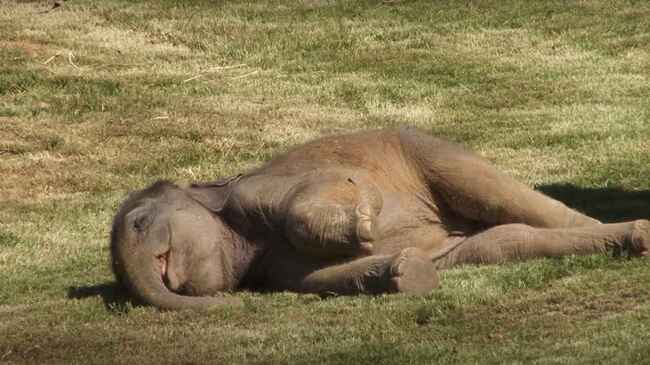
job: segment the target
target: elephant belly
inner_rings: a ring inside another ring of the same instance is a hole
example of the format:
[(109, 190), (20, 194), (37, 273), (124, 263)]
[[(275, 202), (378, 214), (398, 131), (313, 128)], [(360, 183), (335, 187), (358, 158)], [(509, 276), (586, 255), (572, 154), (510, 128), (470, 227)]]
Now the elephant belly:
[(406, 247), (417, 247), (427, 251), (441, 246), (448, 235), (448, 231), (443, 225), (433, 204), (427, 203), (412, 193), (397, 192), (383, 193), (383, 208), (377, 219), (377, 239), (374, 243), (374, 251), (378, 254), (385, 254), (396, 253)]

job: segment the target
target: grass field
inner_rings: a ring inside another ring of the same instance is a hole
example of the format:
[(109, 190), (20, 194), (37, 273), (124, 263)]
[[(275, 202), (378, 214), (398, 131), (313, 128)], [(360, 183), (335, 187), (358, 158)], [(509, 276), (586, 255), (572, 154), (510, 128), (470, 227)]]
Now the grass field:
[(127, 192), (162, 178), (183, 182), (213, 179), (252, 167), (295, 144), (323, 135), (363, 129), (411, 125), (469, 146), (511, 174), (581, 210), (608, 222), (650, 217), (650, 6), (646, 1), (188, 1), (67, 0), (53, 10), (51, 1), (0, 1), (0, 363), (138, 363), (308, 364), (485, 363), (650, 363), (650, 262), (602, 257), (571, 257), (500, 266), (466, 267), (443, 273), (443, 287), (423, 297), (385, 296), (323, 299), (295, 294), (242, 294), (246, 307), (206, 313), (170, 313), (133, 305), (113, 283), (108, 263), (108, 231), (113, 212)]

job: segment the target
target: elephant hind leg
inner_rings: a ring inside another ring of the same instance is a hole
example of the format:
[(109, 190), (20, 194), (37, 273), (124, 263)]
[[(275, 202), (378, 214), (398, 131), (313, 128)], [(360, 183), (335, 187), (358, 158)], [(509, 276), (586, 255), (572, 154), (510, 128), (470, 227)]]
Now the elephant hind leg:
[(500, 171), (483, 158), (457, 145), (414, 130), (405, 129), (400, 132), (402, 147), (409, 160), (413, 161), (417, 170), (421, 173), (433, 195), (441, 200), (454, 212), (469, 219), (481, 222), (489, 226), (513, 223), (521, 223), (537, 227), (573, 227), (597, 224), (601, 222), (569, 208), (560, 202), (532, 189)]
[(512, 224), (497, 226), (465, 239), (447, 255), (436, 261), (436, 266), (440, 269), (465, 264), (491, 264), (545, 257), (556, 257), (573, 254), (582, 255), (613, 252), (618, 253), (625, 251), (631, 256), (647, 256), (650, 245), (650, 222), (643, 220), (630, 222), (571, 228), (537, 228), (522, 224)]

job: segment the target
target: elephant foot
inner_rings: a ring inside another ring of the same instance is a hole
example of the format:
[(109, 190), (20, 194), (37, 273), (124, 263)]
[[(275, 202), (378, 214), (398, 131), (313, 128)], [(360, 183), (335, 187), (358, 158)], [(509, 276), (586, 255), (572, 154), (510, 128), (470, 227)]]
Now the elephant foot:
[(435, 265), (431, 262), (423, 251), (417, 248), (406, 248), (400, 252), (391, 264), (391, 283), (395, 292), (418, 295), (425, 294), (439, 286), (439, 277)]
[(630, 236), (630, 244), (629, 251), (631, 256), (646, 256), (650, 255), (650, 221), (646, 220), (636, 220), (633, 224), (632, 232)]

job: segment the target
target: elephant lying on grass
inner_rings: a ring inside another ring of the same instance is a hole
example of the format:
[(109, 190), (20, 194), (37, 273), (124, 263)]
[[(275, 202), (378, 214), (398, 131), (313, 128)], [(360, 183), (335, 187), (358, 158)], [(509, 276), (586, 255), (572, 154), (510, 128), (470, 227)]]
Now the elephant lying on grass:
[(417, 294), (428, 292), (439, 285), (437, 270), (461, 264), (496, 263), (540, 257), (615, 252), (635, 256), (647, 256), (650, 243), (650, 222), (643, 220), (613, 224), (602, 224), (510, 178), (479, 157), (455, 145), (411, 129), (366, 132), (320, 139), (298, 147), (245, 174), (213, 182), (180, 187), (168, 182), (160, 182), (130, 195), (116, 214), (111, 233), (112, 267), (117, 279), (144, 302), (165, 309), (197, 308), (236, 303), (236, 298), (216, 294), (243, 288), (255, 290), (286, 290), (309, 293), (368, 294), (404, 292)]

